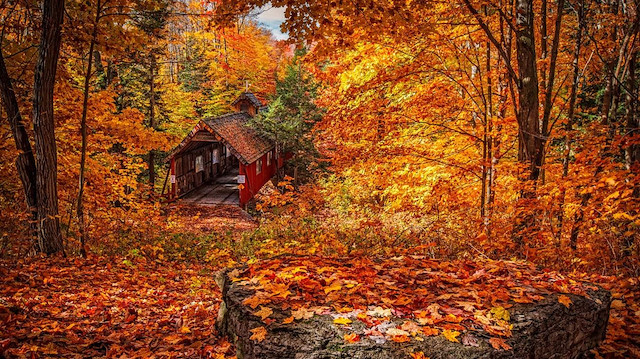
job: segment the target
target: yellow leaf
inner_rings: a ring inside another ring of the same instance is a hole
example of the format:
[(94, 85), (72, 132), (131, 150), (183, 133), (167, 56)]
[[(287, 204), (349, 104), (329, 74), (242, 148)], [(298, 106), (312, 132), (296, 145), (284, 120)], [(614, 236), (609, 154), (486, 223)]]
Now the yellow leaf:
[(264, 340), (267, 332), (265, 328), (266, 327), (260, 327), (250, 330), (252, 333), (252, 337), (251, 335), (250, 339), (253, 340), (260, 342)]
[(335, 324), (339, 324), (346, 325), (352, 323), (352, 321), (350, 319), (342, 317), (340, 317), (333, 320), (334, 325)]
[(558, 298), (558, 302), (562, 304), (568, 308), (569, 308), (572, 303), (571, 299), (568, 296), (564, 295), (560, 295)]
[(508, 311), (503, 307), (499, 306), (497, 307), (493, 307), (490, 311), (494, 318), (506, 321), (510, 321), (510, 315)]
[(341, 289), (342, 287), (340, 283), (341, 282), (335, 281), (332, 284), (324, 289), (325, 294), (327, 294), (333, 291), (336, 291)]
[(182, 326), (179, 330), (180, 333), (185, 334), (191, 333), (190, 329), (186, 326)]
[(457, 338), (460, 334), (460, 332), (453, 330), (443, 330), (442, 335), (448, 340), (452, 342), (459, 342)]

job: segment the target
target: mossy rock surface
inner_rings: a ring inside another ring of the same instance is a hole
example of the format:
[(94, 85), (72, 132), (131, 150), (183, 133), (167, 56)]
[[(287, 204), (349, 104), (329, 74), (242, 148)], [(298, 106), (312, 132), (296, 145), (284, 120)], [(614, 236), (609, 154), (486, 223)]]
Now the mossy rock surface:
[[(333, 324), (333, 315), (315, 315), (309, 319), (284, 324), (283, 320), (291, 315), (291, 311), (274, 308), (270, 318), (275, 320), (268, 325), (252, 313), (256, 311), (242, 302), (254, 294), (252, 290), (230, 279), (228, 270), (218, 274), (218, 282), (222, 289), (223, 301), (218, 320), (218, 328), (236, 344), (238, 359), (404, 359), (411, 358), (411, 353), (421, 352), (430, 359), (499, 359), (506, 358), (529, 359), (568, 359), (589, 358), (591, 349), (595, 348), (605, 337), (611, 299), (610, 293), (603, 289), (589, 290), (586, 296), (563, 293), (551, 293), (541, 300), (530, 304), (516, 304), (509, 309), (512, 326), (512, 336), (505, 339), (511, 350), (497, 350), (488, 343), (491, 335), (481, 330), (465, 331), (458, 337), (459, 343), (449, 341), (442, 335), (413, 337), (410, 341), (400, 343), (389, 340), (380, 340), (364, 335), (355, 343), (348, 343), (343, 336), (348, 333), (361, 331), (356, 320), (350, 327)], [(251, 340), (252, 329), (266, 327), (267, 333), (263, 341)], [(569, 297), (572, 303), (568, 308), (557, 300), (561, 294)], [(405, 319), (392, 317), (388, 321), (400, 323)]]

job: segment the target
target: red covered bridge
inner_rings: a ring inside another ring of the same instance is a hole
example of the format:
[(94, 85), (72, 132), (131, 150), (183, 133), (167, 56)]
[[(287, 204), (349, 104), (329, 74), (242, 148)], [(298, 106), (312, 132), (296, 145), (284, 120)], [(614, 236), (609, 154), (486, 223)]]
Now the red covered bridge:
[(243, 92), (232, 104), (238, 112), (201, 120), (174, 150), (170, 154), (167, 159), (170, 164), (169, 178), (170, 186), (167, 196), (173, 200), (180, 198), (184, 202), (207, 204), (236, 204), (242, 206), (249, 202), (265, 183), (273, 177), (278, 168), (282, 167), (284, 159), (276, 150), (274, 143), (258, 135), (256, 131), (247, 126), (247, 121), (265, 107), (251, 92)]

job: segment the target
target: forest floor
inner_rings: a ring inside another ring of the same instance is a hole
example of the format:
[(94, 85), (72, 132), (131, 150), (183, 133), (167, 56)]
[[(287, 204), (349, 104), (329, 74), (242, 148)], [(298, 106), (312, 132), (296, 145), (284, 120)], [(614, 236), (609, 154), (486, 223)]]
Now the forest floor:
[[(232, 358), (236, 353), (234, 347), (216, 332), (215, 324), (222, 294), (214, 280), (216, 272), (229, 264), (224, 261), (208, 261), (167, 258), (148, 251), (140, 255), (102, 256), (91, 255), (87, 258), (50, 258), (32, 257), (0, 260), (0, 358), (39, 358), (50, 357), (83, 358), (103, 357), (116, 358)], [(607, 358), (640, 358), (640, 317), (638, 280), (630, 278), (625, 280), (601, 282), (615, 293), (607, 340), (600, 352)], [(226, 232), (227, 237), (236, 238), (258, 226), (258, 222), (236, 207), (192, 207), (176, 206), (167, 211), (167, 220), (172, 232), (185, 232), (195, 237), (217, 232)]]
[(198, 206), (190, 204), (177, 204), (167, 209), (167, 220), (171, 223), (175, 230), (196, 235), (201, 235), (210, 233), (214, 231), (221, 232), (227, 232), (233, 235), (239, 235), (247, 231), (252, 230), (258, 227), (258, 222), (239, 207), (235, 205), (214, 205), (208, 206), (204, 205)]

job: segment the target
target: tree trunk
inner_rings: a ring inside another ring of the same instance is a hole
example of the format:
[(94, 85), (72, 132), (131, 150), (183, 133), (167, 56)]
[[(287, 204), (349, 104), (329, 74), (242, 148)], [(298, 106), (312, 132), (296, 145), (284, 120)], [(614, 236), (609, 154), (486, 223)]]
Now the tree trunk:
[(544, 142), (540, 132), (539, 117), (538, 79), (536, 65), (535, 40), (533, 22), (533, 0), (516, 0), (517, 19), (516, 24), (517, 31), (516, 36), (517, 59), (520, 82), (519, 97), (520, 109), (518, 119), (521, 145), (518, 158), (520, 162), (527, 164), (529, 168), (528, 179), (535, 182), (539, 178), (542, 162)]
[(36, 165), (34, 156), (27, 132), (26, 131), (22, 117), (19, 110), (17, 99), (4, 60), (0, 49), (0, 90), (4, 107), (6, 112), (16, 145), (16, 147), (19, 152), (16, 162), (17, 171), (21, 181), (25, 195), (26, 203), (31, 214), (31, 227), (34, 240), (37, 238), (37, 222), (38, 217), (37, 204), (36, 179)]
[(52, 254), (63, 250), (63, 245), (59, 222), (57, 190), (57, 155), (55, 133), (53, 94), (54, 90), (56, 70), (59, 55), (61, 39), (61, 27), (64, 11), (64, 0), (45, 0), (43, 6), (42, 32), (39, 50), (39, 56), (35, 71), (34, 87), (33, 116), (35, 139), (36, 165), (36, 186), (38, 209), (38, 250), (43, 253)]
[[(637, 63), (637, 53), (634, 51), (629, 60), (629, 74), (627, 80), (627, 88), (628, 92), (626, 98), (626, 128), (624, 134), (625, 138), (632, 138), (640, 135), (640, 126), (637, 114), (637, 98), (638, 94), (637, 89), (637, 83), (635, 74)], [(625, 147), (624, 151), (625, 155), (625, 165), (628, 170), (632, 170), (640, 159), (640, 145), (637, 143), (633, 143), (629, 144), (625, 143)]]
[(95, 43), (96, 44), (98, 23), (100, 18), (101, 6), (100, 0), (98, 0), (96, 10), (96, 16), (89, 48), (87, 68), (85, 74), (84, 84), (83, 105), (81, 121), (81, 157), (80, 162), (79, 185), (77, 204), (77, 214), (80, 236), (81, 247), (80, 250), (82, 256), (86, 257), (86, 250), (85, 246), (87, 241), (87, 237), (85, 225), (85, 219), (83, 201), (85, 178), (85, 173), (87, 146), (87, 117), (89, 94)]
[[(155, 74), (155, 70), (156, 64), (154, 55), (151, 55), (150, 72), (149, 78), (150, 94), (149, 126), (151, 128), (155, 130), (156, 126), (155, 115)], [(151, 150), (148, 155), (148, 161), (149, 181), (150, 191), (153, 195), (155, 186), (155, 154), (153, 150)]]
[(519, 110), (517, 114), (519, 127), (519, 146), (518, 161), (528, 166), (527, 176), (523, 176), (523, 188), (521, 192), (520, 207), (513, 230), (514, 238), (517, 245), (523, 247), (524, 239), (527, 235), (525, 231), (530, 228), (534, 227), (539, 216), (539, 211), (529, 207), (529, 203), (535, 199), (536, 185), (539, 178), (544, 156), (544, 141), (541, 131), (539, 117), (539, 93), (535, 46), (533, 0), (516, 0), (516, 48), (519, 77)]
[[(628, 74), (626, 82), (627, 84), (626, 89), (627, 93), (625, 101), (626, 114), (625, 137), (634, 136), (638, 136), (638, 127), (636, 111), (637, 111), (637, 100), (638, 96), (637, 89), (637, 83), (635, 74), (637, 63), (637, 51), (631, 53), (628, 65)], [(637, 155), (639, 145), (637, 143), (629, 144), (623, 142), (626, 166), (628, 170), (632, 171), (636, 170), (638, 158)], [(623, 255), (627, 257), (632, 255), (634, 251), (637, 233), (632, 230), (624, 234), (623, 243)], [(636, 182), (634, 186), (632, 194), (637, 203), (638, 198), (640, 198), (640, 185)], [(631, 218), (636, 218), (638, 213), (638, 209), (632, 206), (628, 213)], [(633, 221), (627, 221), (628, 228), (633, 228)]]
[[(567, 122), (565, 126), (563, 165), (562, 179), (567, 179), (569, 172), (569, 165), (573, 135), (573, 128), (575, 121), (575, 111), (579, 78), (579, 58), (581, 50), (583, 32), (585, 27), (584, 12), (584, 1), (580, 1), (579, 7), (577, 12), (578, 28), (576, 34), (576, 41), (573, 59), (572, 85), (570, 90), (569, 105), (567, 117)], [(557, 218), (558, 238), (562, 238), (562, 231), (564, 220), (564, 207), (566, 199), (566, 183), (563, 183), (560, 198), (559, 208)], [(577, 243), (571, 243), (571, 248), (575, 248)]]

